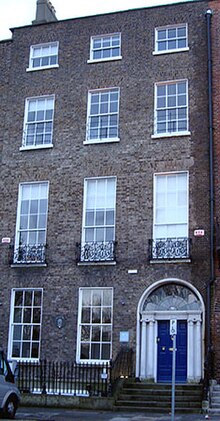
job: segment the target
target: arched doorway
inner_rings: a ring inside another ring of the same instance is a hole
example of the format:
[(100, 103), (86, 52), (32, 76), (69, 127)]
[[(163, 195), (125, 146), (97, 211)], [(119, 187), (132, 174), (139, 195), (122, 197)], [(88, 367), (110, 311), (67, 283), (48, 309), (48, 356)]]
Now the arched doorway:
[(140, 300), (137, 313), (137, 341), (136, 364), (136, 376), (143, 379), (147, 379), (156, 382), (171, 382), (172, 372), (172, 339), (170, 336), (169, 324), (171, 319), (177, 319), (177, 325), (176, 381), (180, 383), (189, 382), (199, 382), (203, 376), (204, 332), (204, 304), (200, 293), (190, 284), (182, 280), (174, 279), (164, 279), (152, 285), (145, 291)]

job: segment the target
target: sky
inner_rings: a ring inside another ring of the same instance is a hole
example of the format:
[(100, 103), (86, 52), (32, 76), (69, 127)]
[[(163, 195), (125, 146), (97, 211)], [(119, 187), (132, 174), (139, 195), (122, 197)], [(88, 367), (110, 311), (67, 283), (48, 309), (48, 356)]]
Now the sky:
[[(78, 0), (50, 0), (56, 11), (56, 15), (59, 20), (92, 15), (136, 8), (147, 7), (164, 4), (176, 3), (179, 1), (187, 1), (185, 0)], [(0, 40), (11, 38), (11, 33), (9, 29), (10, 28), (28, 25), (35, 19), (36, 7), (36, 0), (0, 0)]]

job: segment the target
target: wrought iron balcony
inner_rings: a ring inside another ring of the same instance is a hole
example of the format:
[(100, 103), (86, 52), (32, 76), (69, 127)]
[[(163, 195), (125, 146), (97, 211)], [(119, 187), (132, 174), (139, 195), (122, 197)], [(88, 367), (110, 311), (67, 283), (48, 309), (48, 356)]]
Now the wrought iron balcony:
[(190, 238), (160, 238), (162, 239), (149, 240), (149, 260), (169, 260), (190, 259)]
[(22, 244), (17, 247), (14, 248), (13, 261), (14, 264), (28, 264), (32, 265), (37, 264), (46, 264), (45, 253), (46, 244), (42, 244), (30, 245)]
[(82, 262), (112, 262), (116, 261), (115, 250), (116, 252), (116, 242), (112, 241), (108, 241), (110, 242), (87, 242), (80, 244), (81, 243), (76, 243), (76, 259), (77, 263)]

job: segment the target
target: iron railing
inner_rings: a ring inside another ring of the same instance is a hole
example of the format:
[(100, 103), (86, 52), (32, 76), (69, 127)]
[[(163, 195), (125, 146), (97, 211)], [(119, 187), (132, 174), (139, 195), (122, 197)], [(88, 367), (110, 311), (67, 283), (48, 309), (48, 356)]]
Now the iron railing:
[(45, 253), (46, 245), (44, 244), (37, 244), (33, 245), (23, 244), (14, 248), (13, 259), (12, 258), (13, 263), (18, 264), (37, 264), (42, 263), (40, 264), (46, 263), (46, 258)]
[(53, 362), (45, 360), (42, 360), (38, 362), (19, 362), (17, 369), (17, 380), (18, 386), (21, 392), (26, 393), (59, 394), (63, 395), (82, 396), (86, 397), (91, 396), (107, 396), (109, 392), (109, 386), (111, 378), (111, 368), (110, 363), (94, 364), (90, 363), (62, 362)]
[(134, 361), (134, 353), (133, 349), (129, 348), (122, 348), (117, 355), (115, 360), (114, 360), (112, 364), (111, 377), (111, 381), (112, 383), (119, 378), (127, 378), (134, 377), (135, 375), (134, 370), (135, 372)]
[(104, 242), (86, 242), (82, 244), (78, 243), (76, 243), (76, 262), (103, 262), (116, 261), (116, 242), (112, 241), (106, 242), (102, 241)]
[(188, 238), (159, 238), (161, 239), (149, 240), (149, 260), (166, 260), (181, 259), (185, 259), (190, 258), (190, 250), (191, 240)]

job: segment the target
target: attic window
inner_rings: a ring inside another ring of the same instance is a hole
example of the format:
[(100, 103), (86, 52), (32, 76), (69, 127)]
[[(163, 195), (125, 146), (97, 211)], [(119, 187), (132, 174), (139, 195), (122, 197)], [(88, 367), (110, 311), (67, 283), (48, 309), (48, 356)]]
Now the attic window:
[(53, 43), (48, 43), (35, 45), (31, 46), (30, 49), (29, 68), (26, 70), (37, 70), (55, 67), (58, 67), (58, 42), (51, 42)]

